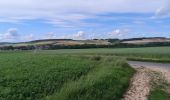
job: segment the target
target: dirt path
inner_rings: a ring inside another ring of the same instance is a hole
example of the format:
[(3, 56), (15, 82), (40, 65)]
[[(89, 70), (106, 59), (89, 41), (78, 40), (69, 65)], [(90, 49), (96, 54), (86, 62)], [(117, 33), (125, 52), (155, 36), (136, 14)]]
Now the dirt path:
[(147, 100), (147, 96), (149, 95), (150, 90), (150, 86), (149, 84), (151, 79), (149, 75), (147, 74), (148, 70), (144, 68), (139, 68), (138, 67), (137, 72), (134, 76), (131, 81), (132, 81), (130, 87), (124, 96), (125, 97), (121, 100)]
[(147, 62), (133, 61), (128, 61), (128, 62), (131, 66), (135, 68), (139, 68), (143, 67), (149, 69), (151, 70), (149, 71), (154, 71), (160, 73), (162, 78), (163, 76), (167, 82), (168, 81), (169, 84), (170, 82), (170, 64), (157, 63)]
[(160, 77), (164, 79), (169, 83), (170, 83), (170, 64), (153, 63), (144, 62), (132, 61), (127, 62), (138, 71), (137, 72), (132, 79), (131, 82), (130, 86), (128, 90), (125, 94), (122, 100), (147, 100), (148, 96), (152, 86), (151, 85), (151, 81), (159, 80), (160, 78)]

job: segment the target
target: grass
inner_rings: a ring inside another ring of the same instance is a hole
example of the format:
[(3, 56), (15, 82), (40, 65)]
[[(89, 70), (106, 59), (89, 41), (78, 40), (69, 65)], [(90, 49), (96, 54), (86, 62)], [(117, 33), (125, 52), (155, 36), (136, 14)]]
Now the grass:
[(170, 98), (170, 94), (158, 88), (158, 89), (153, 90), (155, 91), (151, 91), (151, 92), (148, 99), (151, 100), (169, 100)]
[[(105, 60), (101, 59), (104, 60), (93, 70), (87, 75), (82, 77), (78, 80), (70, 83), (66, 83), (60, 91), (55, 94), (44, 99), (45, 100), (120, 100), (122, 97), (122, 95), (126, 90), (129, 84), (129, 78), (133, 76), (134, 70), (131, 69), (126, 63), (122, 63), (122, 61), (116, 61), (116, 59), (110, 58), (106, 58)], [(114, 62), (109, 62), (112, 60), (114, 60)], [(125, 70), (127, 71), (125, 73), (124, 69)], [(123, 68), (124, 70), (122, 70)]]
[[(135, 48), (101, 49), (70, 49), (54, 50), (36, 51), (38, 52), (30, 51), (1, 51), (0, 54), (0, 100), (120, 100), (122, 96), (126, 90), (129, 84), (131, 78), (135, 72), (131, 67), (126, 64), (124, 58), (131, 60), (153, 61), (158, 62), (170, 62), (170, 47), (149, 47), (147, 48)], [(166, 100), (166, 98), (169, 98), (169, 94), (163, 91), (162, 89), (157, 88), (150, 92), (149, 100)]]
[(28, 99), (34, 100), (53, 93), (59, 90), (62, 85), (63, 84), (68, 81), (77, 79), (81, 76), (87, 74), (90, 69), (94, 67), (94, 63), (86, 60), (82, 60), (82, 61), (78, 58), (74, 57), (70, 57), (68, 58), (67, 56), (63, 57), (49, 55), (40, 55), (20, 54), (1, 54), (1, 58), (0, 63), (1, 67), (0, 68), (0, 89), (1, 89), (0, 93), (0, 97), (1, 99), (10, 100), (30, 100)]
[(69, 55), (111, 55), (124, 57), (128, 59), (129, 60), (136, 60), (145, 61), (162, 62), (170, 62), (170, 47), (146, 47), (142, 48), (118, 48), (106, 49), (108, 48), (104, 49), (69, 49), (53, 50), (48, 50), (44, 52), (45, 51), (40, 51), (40, 53), (51, 54), (60, 54), (64, 55), (62, 54)]
[(130, 79), (135, 71), (131, 67), (127, 65), (123, 59), (116, 57), (103, 57), (97, 56), (89, 57), (85, 56), (63, 55), (44, 53), (35, 53), (31, 52), (1, 52), (0, 55), (0, 100), (38, 100), (43, 99), (56, 100), (54, 99), (61, 100), (95, 100), (114, 99), (119, 100), (128, 87)]
[(151, 72), (150, 71), (150, 75), (152, 75), (152, 79), (150, 85), (151, 85), (151, 89), (150, 93), (148, 97), (148, 100), (169, 100), (170, 96), (170, 93), (168, 93), (169, 88), (170, 84), (168, 82), (165, 78), (166, 77), (162, 76), (162, 74), (158, 72), (153, 72), (155, 71)]

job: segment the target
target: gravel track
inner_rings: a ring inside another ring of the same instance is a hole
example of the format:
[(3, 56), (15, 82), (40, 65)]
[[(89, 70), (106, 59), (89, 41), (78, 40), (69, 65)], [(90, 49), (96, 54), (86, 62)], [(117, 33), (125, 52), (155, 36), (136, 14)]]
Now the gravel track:
[(124, 96), (125, 97), (121, 100), (147, 100), (147, 98), (149, 94), (150, 90), (150, 86), (149, 83), (150, 85), (150, 80), (151, 80), (150, 76), (147, 74), (148, 70), (144, 68), (139, 68), (138, 67), (137, 72), (132, 79), (131, 82), (130, 86), (128, 90)]
[[(148, 100), (148, 96), (152, 86), (150, 85), (151, 81), (156, 78), (161, 77), (165, 79), (169, 84), (170, 82), (170, 64), (154, 63), (147, 62), (133, 61), (128, 61), (129, 64), (137, 70), (137, 72), (132, 79), (131, 82), (130, 86), (126, 93), (125, 92), (123, 99), (121, 100)], [(159, 76), (157, 77), (155, 73), (153, 72), (159, 73)]]

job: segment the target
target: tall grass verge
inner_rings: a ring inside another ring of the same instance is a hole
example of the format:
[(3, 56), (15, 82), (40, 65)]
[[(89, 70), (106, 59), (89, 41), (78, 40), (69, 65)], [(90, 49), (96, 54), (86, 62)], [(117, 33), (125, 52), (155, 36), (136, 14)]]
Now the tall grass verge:
[(123, 97), (122, 96), (126, 90), (129, 85), (130, 79), (133, 75), (135, 71), (121, 59), (120, 58), (118, 59), (111, 57), (105, 57), (107, 58), (102, 58), (102, 59), (99, 64), (95, 65), (97, 66), (86, 75), (81, 77), (79, 80), (70, 82), (65, 84), (64, 85), (59, 92), (56, 93), (52, 95), (42, 99), (43, 100), (119, 100)]

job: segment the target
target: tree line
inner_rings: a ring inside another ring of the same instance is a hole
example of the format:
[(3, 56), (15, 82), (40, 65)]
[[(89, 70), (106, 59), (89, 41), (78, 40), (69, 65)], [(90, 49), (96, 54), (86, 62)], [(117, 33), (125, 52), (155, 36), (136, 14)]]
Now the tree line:
[(165, 46), (170, 46), (170, 42), (157, 42), (155, 43), (139, 44), (134, 44), (120, 43), (116, 43), (107, 45), (103, 45), (89, 44), (73, 45), (58, 45), (52, 44), (36, 45), (20, 46), (6, 46), (0, 47), (0, 50), (32, 50), (36, 49), (45, 50), (49, 50), (64, 49), (81, 49), (96, 48), (130, 48), (145, 47), (150, 47)]

